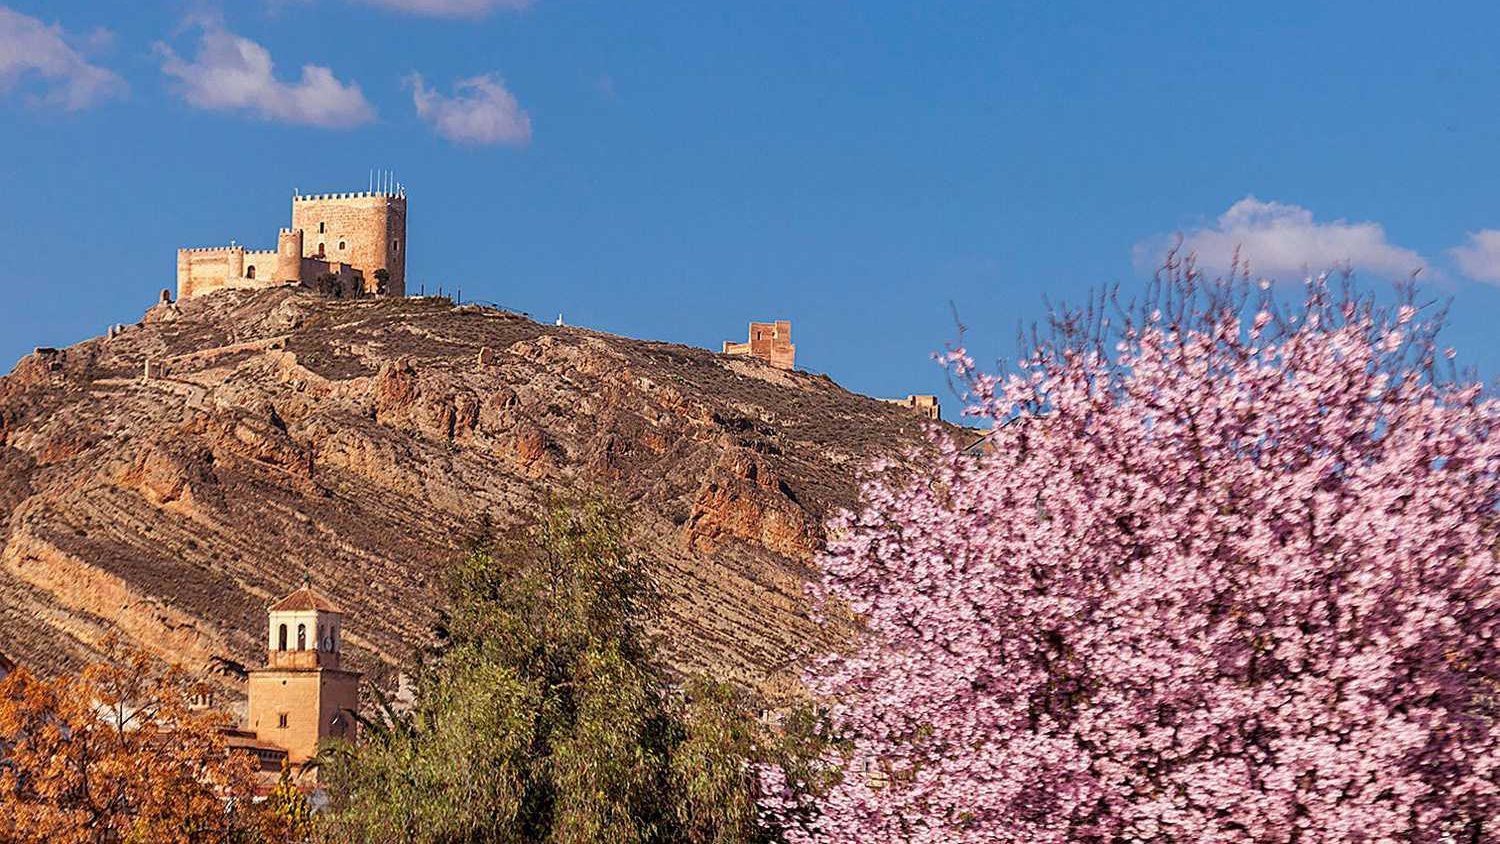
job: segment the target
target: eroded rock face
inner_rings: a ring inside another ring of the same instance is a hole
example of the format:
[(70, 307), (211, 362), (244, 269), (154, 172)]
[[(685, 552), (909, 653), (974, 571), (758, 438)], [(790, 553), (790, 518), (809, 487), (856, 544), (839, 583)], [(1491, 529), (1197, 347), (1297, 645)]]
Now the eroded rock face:
[(602, 488), (630, 507), (639, 528), (636, 545), (654, 561), (670, 600), (662, 638), (672, 661), (683, 669), (709, 668), (754, 683), (767, 683), (824, 636), (808, 617), (801, 590), (830, 510), (853, 503), (858, 466), (923, 443), (922, 420), (902, 409), (848, 393), (824, 377), (782, 371), (698, 349), (541, 325), (514, 314), (417, 299), (334, 302), (287, 290), (221, 293), (154, 309), (149, 320), (108, 337), (27, 356), (0, 383), (0, 617), (8, 656), (50, 671), (89, 659), (108, 630), (190, 666), (260, 662), (265, 603), (294, 586), (306, 569), (346, 612), (350, 661), (378, 677), (426, 642), (441, 570), (483, 513), (501, 528), (522, 524), (551, 491)]

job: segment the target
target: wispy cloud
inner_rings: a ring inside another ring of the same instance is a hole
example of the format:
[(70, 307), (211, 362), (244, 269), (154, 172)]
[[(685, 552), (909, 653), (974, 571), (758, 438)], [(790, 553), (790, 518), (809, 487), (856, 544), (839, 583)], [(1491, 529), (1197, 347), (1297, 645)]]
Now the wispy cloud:
[[(58, 25), (50, 25), (5, 6), (0, 6), (0, 92), (8, 92), (20, 85), (23, 79), (34, 77), (40, 80), (43, 93), (33, 98), (34, 103), (72, 110), (83, 109), (111, 97), (123, 94), (127, 87), (124, 81), (114, 72), (90, 63), (69, 41), (75, 41)], [(98, 41), (108, 36), (102, 31), (91, 36), (90, 40)]]
[(1463, 245), (1451, 248), (1448, 252), (1462, 273), (1469, 278), (1494, 284), (1500, 284), (1500, 230), (1487, 229), (1469, 233), (1466, 241)]
[(451, 96), (426, 87), (424, 80), (419, 74), (413, 74), (406, 79), (413, 91), (413, 99), (418, 115), (442, 137), (456, 143), (478, 145), (504, 144), (523, 147), (531, 140), (531, 120), (497, 75), (487, 74), (460, 80), (454, 84)]
[(176, 80), (178, 90), (187, 103), (202, 109), (246, 112), (268, 120), (332, 128), (356, 126), (374, 119), (374, 110), (357, 84), (340, 82), (326, 65), (304, 64), (298, 81), (288, 82), (276, 79), (271, 54), (264, 46), (228, 31), (219, 22), (199, 21), (200, 32), (194, 59), (183, 59), (165, 42), (155, 45), (164, 73)]
[[(1230, 267), (1236, 248), (1255, 276), (1286, 279), (1346, 266), (1363, 273), (1386, 277), (1404, 277), (1428, 264), (1417, 252), (1391, 243), (1382, 225), (1375, 222), (1317, 221), (1311, 210), (1294, 204), (1262, 201), (1253, 196), (1244, 197), (1219, 216), (1215, 224), (1183, 232), (1182, 251), (1196, 254), (1199, 267), (1211, 272), (1224, 272)], [(1135, 246), (1136, 265), (1149, 270), (1159, 261), (1174, 239), (1170, 236), (1158, 236)]]
[(499, 9), (514, 10), (522, 10), (532, 5), (532, 0), (362, 0), (369, 4), (411, 14), (438, 17), (481, 17)]

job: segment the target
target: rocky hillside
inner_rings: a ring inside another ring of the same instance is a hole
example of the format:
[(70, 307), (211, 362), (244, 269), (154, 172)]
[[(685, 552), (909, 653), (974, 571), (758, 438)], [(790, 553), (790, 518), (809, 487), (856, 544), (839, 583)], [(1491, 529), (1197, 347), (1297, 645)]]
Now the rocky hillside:
[(922, 423), (912, 412), (847, 392), (828, 379), (693, 348), (538, 324), (517, 314), (430, 299), (330, 301), (287, 289), (255, 293), (228, 292), (151, 309), (140, 324), (61, 350), (39, 349), (0, 382), (0, 651), (46, 672), (87, 661), (109, 630), (188, 665), (255, 666), (263, 655), (264, 606), (310, 573), (317, 587), (344, 607), (347, 648), (355, 665), (384, 678), (425, 639), (437, 596), (437, 574), (483, 513), (502, 526), (518, 524), (550, 490), (601, 487), (631, 506), (640, 525), (639, 547), (657, 563), (670, 600), (664, 641), (676, 665), (710, 667), (774, 688), (789, 662), (817, 640), (800, 591), (827, 512), (854, 500), (856, 467), (923, 441)]

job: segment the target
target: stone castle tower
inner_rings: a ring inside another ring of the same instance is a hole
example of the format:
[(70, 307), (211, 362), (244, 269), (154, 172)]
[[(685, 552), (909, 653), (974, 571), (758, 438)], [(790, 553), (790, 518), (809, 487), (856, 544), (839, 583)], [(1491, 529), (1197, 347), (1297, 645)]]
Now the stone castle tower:
[(791, 324), (789, 320), (778, 320), (771, 322), (750, 322), (748, 342), (742, 343), (723, 341), (722, 354), (749, 356), (764, 360), (779, 368), (790, 370), (795, 368), (795, 346), (791, 341)]
[(286, 750), (289, 762), (300, 765), (315, 756), (319, 741), (331, 737), (354, 738), (360, 674), (341, 668), (342, 612), (307, 583), (269, 607), (268, 651), (266, 667), (249, 672), (246, 727), (260, 742)]
[[(290, 283), (313, 286), (326, 276), (334, 276), (344, 290), (359, 284), (368, 294), (405, 296), (406, 232), (407, 201), (404, 188), (390, 190), (293, 196), (291, 227), (280, 229), (275, 250), (249, 250), (241, 245), (177, 250), (177, 287), (179, 300), (223, 289), (261, 289)], [(383, 270), (387, 278), (381, 283), (376, 275)]]

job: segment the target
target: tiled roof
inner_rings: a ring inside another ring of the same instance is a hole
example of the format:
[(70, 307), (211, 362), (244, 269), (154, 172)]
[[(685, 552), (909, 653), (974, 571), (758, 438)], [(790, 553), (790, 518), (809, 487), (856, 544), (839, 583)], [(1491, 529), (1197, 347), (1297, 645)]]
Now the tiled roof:
[(297, 611), (321, 611), (341, 614), (341, 610), (325, 597), (313, 590), (309, 583), (305, 583), (270, 607), (270, 612)]

